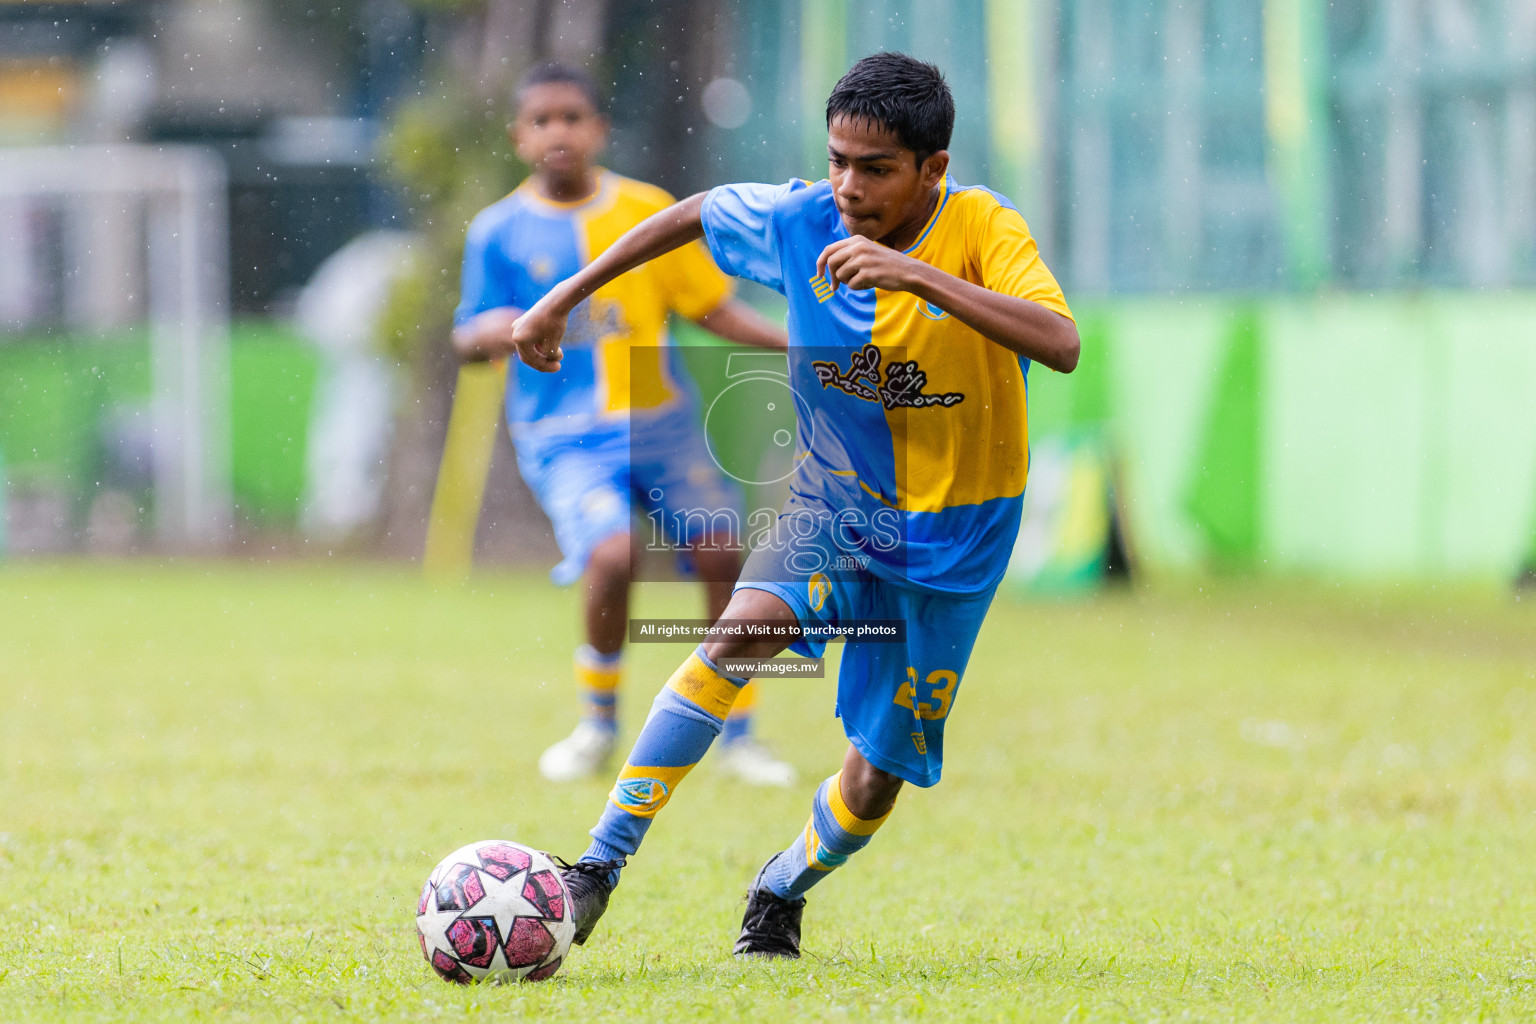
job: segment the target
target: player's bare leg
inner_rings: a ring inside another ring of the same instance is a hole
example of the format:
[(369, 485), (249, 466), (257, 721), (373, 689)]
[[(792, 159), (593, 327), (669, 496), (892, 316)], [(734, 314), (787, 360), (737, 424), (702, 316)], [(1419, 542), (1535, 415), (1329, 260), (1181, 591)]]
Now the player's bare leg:
[[(723, 728), (725, 718), (746, 680), (722, 674), (717, 667), (721, 658), (771, 658), (787, 646), (786, 640), (733, 637), (709, 640), (690, 655), (659, 694), (614, 787), (601, 818), (592, 831), (593, 842), (577, 864), (563, 874), (573, 902), (577, 944), (584, 942), (605, 910), (626, 858), (637, 850), (657, 812), (664, 807), (683, 778), (699, 762)], [(722, 616), (727, 619), (756, 619), (791, 625), (797, 621), (794, 613), (782, 599), (763, 591), (746, 589), (734, 592)]]
[(904, 783), (902, 779), (869, 763), (851, 744), (846, 751), (841, 773), (840, 790), (847, 809), (857, 817), (866, 820), (882, 819), (890, 813)]
[[(797, 773), (792, 765), (776, 757), (769, 748), (758, 739), (753, 728), (755, 706), (759, 695), (757, 682), (748, 682), (741, 690), (726, 719), (715, 761), (719, 770), (749, 784), (764, 786), (787, 787), (797, 782)], [(707, 541), (693, 546), (691, 552), (697, 572), (706, 589), (709, 618), (713, 621), (721, 618), (729, 604), (741, 565), (737, 552), (725, 544), (716, 546)]]
[(608, 538), (593, 549), (582, 581), (585, 592), (584, 621), (588, 644), (601, 654), (614, 654), (620, 651), (627, 635), (629, 612), (629, 596), (634, 574), (635, 554), (631, 534), (621, 533)]
[(609, 537), (593, 550), (582, 578), (584, 592), (583, 613), (587, 644), (577, 652), (575, 671), (582, 695), (583, 715), (574, 732), (545, 751), (539, 761), (540, 772), (551, 781), (562, 782), (588, 777), (606, 769), (617, 737), (616, 705), (620, 676), (619, 658), (626, 635), (634, 560), (631, 534), (621, 533)]

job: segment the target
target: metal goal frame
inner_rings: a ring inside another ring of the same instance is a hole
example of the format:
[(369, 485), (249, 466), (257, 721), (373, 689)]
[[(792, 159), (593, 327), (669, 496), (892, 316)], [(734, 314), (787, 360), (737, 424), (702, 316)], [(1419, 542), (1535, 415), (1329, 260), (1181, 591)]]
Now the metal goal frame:
[[(88, 230), (93, 203), (112, 203), (144, 222), (141, 240), (151, 353), (154, 511), (154, 527), (158, 545), (167, 550), (218, 550), (230, 537), (233, 506), (230, 469), (230, 424), (227, 170), (214, 153), (197, 147), (124, 144), (0, 148), (0, 200), (23, 205), (53, 205)], [(80, 252), (65, 252), (66, 267), (87, 263)], [(89, 246), (88, 232), (76, 232), (75, 247)]]

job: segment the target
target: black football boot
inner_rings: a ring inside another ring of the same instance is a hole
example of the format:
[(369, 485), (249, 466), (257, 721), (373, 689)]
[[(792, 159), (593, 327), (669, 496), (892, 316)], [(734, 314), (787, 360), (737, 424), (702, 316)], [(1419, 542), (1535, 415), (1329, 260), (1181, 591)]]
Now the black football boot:
[(610, 873), (625, 866), (625, 859), (601, 861), (581, 861), (571, 864), (561, 861), (561, 876), (572, 903), (571, 913), (575, 926), (574, 943), (583, 945), (606, 910), (614, 885), (609, 879)]
[(806, 901), (804, 897), (791, 900), (778, 896), (762, 884), (762, 876), (773, 862), (772, 857), (755, 879), (749, 892), (740, 935), (734, 947), (734, 954), (739, 957), (754, 957), (800, 959), (801, 921)]

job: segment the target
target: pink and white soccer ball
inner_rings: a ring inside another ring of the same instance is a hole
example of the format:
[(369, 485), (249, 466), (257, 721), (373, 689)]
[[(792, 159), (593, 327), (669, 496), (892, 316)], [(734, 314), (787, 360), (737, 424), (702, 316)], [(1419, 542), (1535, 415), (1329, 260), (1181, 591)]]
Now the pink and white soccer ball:
[(417, 925), (424, 956), (438, 975), (453, 982), (543, 980), (557, 973), (569, 949), (575, 930), (571, 902), (557, 866), (543, 853), (513, 841), (491, 840), (470, 844), (449, 855), (433, 869), (421, 893), (417, 908)]

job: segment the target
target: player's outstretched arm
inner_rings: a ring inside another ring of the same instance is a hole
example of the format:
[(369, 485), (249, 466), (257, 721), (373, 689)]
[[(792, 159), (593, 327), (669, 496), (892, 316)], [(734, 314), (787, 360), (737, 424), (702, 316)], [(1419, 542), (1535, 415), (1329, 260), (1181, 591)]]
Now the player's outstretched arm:
[(729, 299), (694, 321), (718, 337), (730, 342), (773, 350), (782, 351), (788, 347), (788, 336), (784, 329), (777, 325), (746, 303), (736, 299)]
[(908, 291), (949, 313), (999, 345), (1060, 372), (1069, 373), (1076, 367), (1081, 344), (1076, 326), (1070, 319), (1029, 300), (997, 292), (956, 277), (863, 236), (853, 236), (828, 245), (818, 259), (818, 272), (856, 289), (874, 288)]
[(454, 328), (452, 335), (453, 348), (461, 362), (483, 362), (507, 357), (516, 350), (512, 328), (523, 311), (513, 307), (500, 307), (484, 311)]
[(553, 372), (559, 369), (562, 355), (560, 345), (568, 316), (577, 304), (602, 286), (630, 270), (703, 236), (702, 209), (705, 193), (699, 193), (677, 203), (637, 224), (579, 272), (557, 285), (515, 322), (513, 336), (519, 354), (525, 363), (537, 370)]

